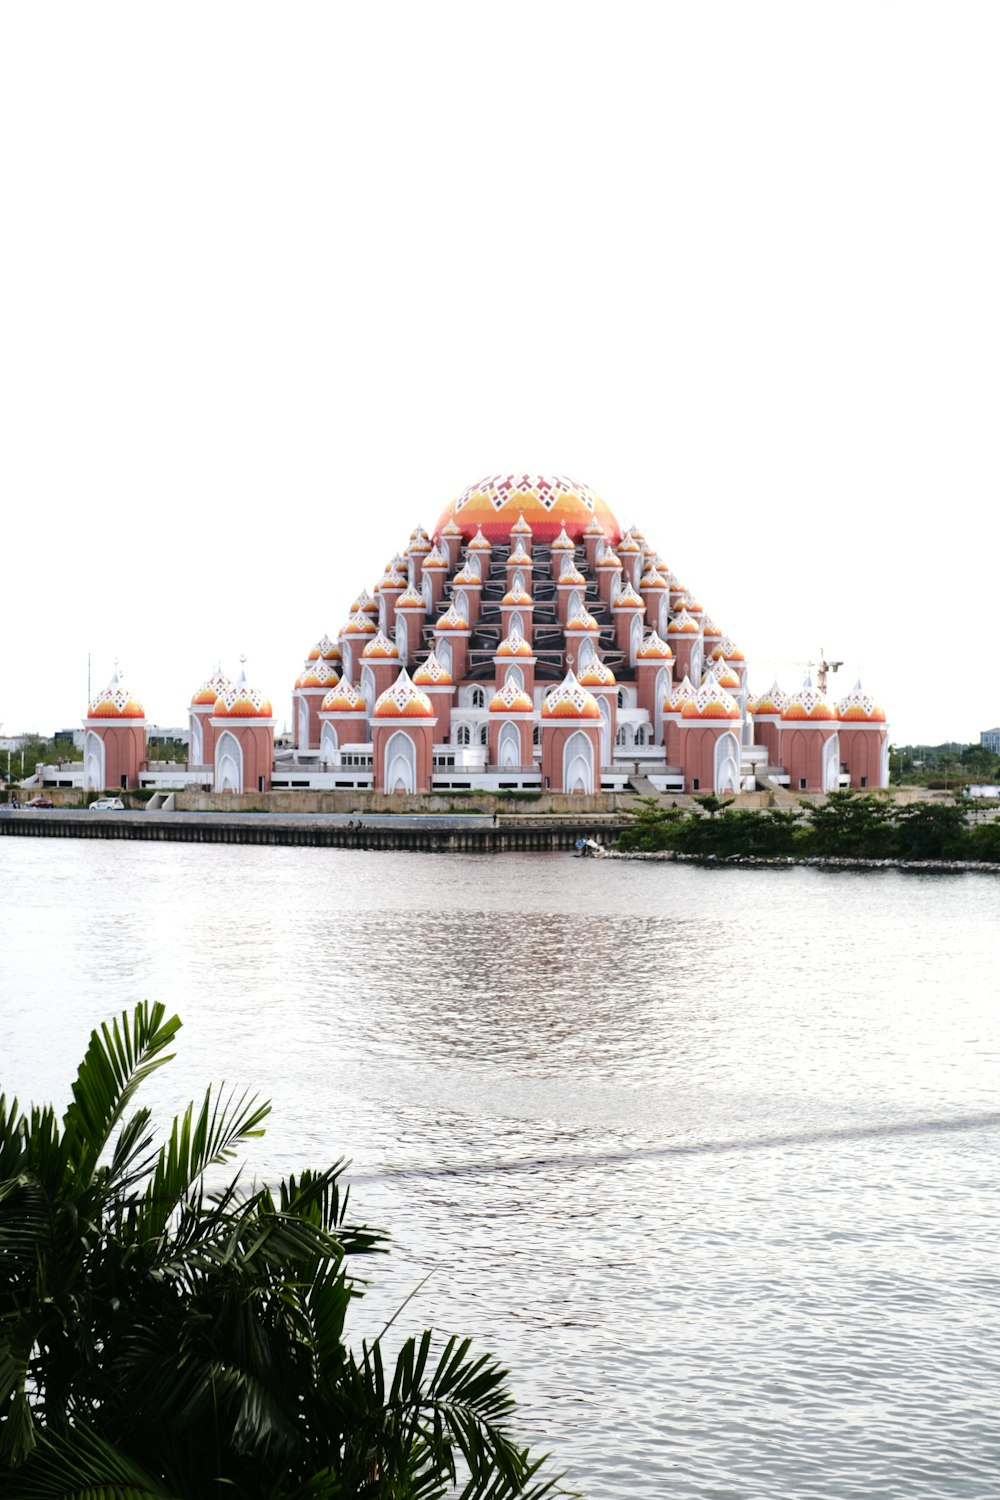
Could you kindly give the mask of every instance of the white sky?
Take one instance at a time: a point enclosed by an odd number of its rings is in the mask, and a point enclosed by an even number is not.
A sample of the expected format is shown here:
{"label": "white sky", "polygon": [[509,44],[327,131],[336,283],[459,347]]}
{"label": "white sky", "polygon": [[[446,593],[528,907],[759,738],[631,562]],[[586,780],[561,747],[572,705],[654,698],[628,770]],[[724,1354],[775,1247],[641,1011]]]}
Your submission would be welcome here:
{"label": "white sky", "polygon": [[407,538],[476,477],[509,469],[569,474],[600,491],[623,522],[635,521],[750,659],[752,686],[796,685],[821,645],[847,665],[832,683],[845,692],[857,672],[886,705],[896,742],[972,737],[1000,720],[996,657],[1000,376],[1000,9],[994,4],[522,4],[204,4],[6,5],[0,11],[0,512],[3,540],[0,717],[7,732],[77,723],[85,710],[88,649],[96,691],[119,657],[152,722],[184,724],[189,696],[218,658],[233,672],[240,654],[282,719],[304,654]]}

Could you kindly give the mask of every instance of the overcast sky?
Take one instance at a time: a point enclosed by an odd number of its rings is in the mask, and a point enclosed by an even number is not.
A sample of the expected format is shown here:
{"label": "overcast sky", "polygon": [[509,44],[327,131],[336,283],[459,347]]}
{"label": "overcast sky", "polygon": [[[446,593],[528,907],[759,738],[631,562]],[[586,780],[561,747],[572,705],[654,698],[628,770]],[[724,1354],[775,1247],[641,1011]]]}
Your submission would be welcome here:
{"label": "overcast sky", "polygon": [[303,656],[322,631],[337,632],[359,587],[375,583],[388,557],[476,477],[510,469],[568,474],[598,490],[623,522],[636,522],[749,658],[752,686],[796,685],[821,647],[846,664],[832,683],[845,692],[856,674],[886,705],[895,742],[971,738],[1000,720],[997,655],[1000,362],[1000,8],[993,4],[532,4],[231,5],[6,5],[0,12],[0,512],[3,540],[0,717],[6,733],[78,723],[85,710],[89,651],[95,692],[119,658],[153,723],[184,724],[189,696],[218,658],[233,672],[241,655],[283,719]]}

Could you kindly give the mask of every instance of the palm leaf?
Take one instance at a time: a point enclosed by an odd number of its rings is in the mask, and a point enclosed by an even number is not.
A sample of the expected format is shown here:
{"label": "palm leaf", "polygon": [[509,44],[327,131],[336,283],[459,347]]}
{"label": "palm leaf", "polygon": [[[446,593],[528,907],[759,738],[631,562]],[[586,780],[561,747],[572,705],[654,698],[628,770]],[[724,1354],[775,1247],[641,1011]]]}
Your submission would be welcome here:
{"label": "palm leaf", "polygon": [[69,1162],[78,1183],[89,1183],[110,1135],[140,1084],[173,1055],[163,1055],[182,1024],[177,1016],[164,1021],[165,1007],[159,1002],[138,1004],[130,1020],[128,1013],[92,1032],[89,1044],[72,1089],[73,1100],[66,1110],[63,1125]]}
{"label": "palm leaf", "polygon": [[40,1435],[36,1449],[26,1464],[15,1473],[6,1475],[0,1470],[5,1500],[172,1500],[171,1493],[92,1429],[81,1422],[62,1433],[46,1432]]}
{"label": "palm leaf", "polygon": [[250,1138],[263,1135],[262,1122],[270,1112],[271,1105],[244,1094],[237,1100],[232,1092],[224,1102],[213,1101],[210,1087],[195,1119],[193,1103],[189,1104],[183,1116],[174,1120],[169,1141],[161,1150],[146,1193],[140,1216],[141,1229],[149,1236],[161,1235],[174,1211],[210,1166],[233,1159],[238,1145]]}

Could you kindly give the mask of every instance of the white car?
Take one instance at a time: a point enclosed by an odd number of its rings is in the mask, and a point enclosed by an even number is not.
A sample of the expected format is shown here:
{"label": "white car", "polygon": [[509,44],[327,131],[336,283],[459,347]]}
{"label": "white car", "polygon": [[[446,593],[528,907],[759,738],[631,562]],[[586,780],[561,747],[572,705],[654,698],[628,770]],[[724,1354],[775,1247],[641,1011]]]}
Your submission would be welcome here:
{"label": "white car", "polygon": [[90,804],[90,811],[105,812],[124,810],[124,805],[120,798],[114,797],[106,797],[97,799]]}

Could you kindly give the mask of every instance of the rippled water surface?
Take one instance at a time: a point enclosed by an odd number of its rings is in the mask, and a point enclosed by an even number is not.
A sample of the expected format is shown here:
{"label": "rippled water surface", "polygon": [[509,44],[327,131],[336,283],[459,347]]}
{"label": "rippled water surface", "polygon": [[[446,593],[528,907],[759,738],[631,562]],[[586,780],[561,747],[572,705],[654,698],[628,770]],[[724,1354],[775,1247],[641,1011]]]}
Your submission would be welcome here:
{"label": "rippled water surface", "polygon": [[303,850],[78,843],[0,839],[0,1087],[62,1104],[92,1023],[146,995],[164,998],[185,1019],[178,1059],[152,1085],[161,1114],[215,1078],[251,1084],[274,1100],[274,1117],[251,1162],[264,1175],[350,1156],[355,1216],[390,1226],[396,1243],[357,1314],[356,1332],[370,1332],[434,1268],[396,1326],[468,1331],[510,1363],[525,1436],[551,1450],[592,1500],[626,1497],[995,1497],[1000,1494],[1000,1345],[997,1183],[1000,1035],[996,972],[1000,878],[693,869],[525,855],[484,859]]}

